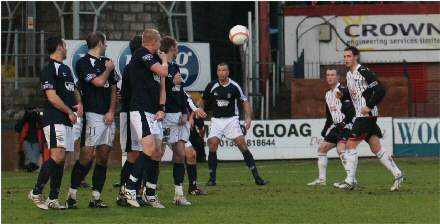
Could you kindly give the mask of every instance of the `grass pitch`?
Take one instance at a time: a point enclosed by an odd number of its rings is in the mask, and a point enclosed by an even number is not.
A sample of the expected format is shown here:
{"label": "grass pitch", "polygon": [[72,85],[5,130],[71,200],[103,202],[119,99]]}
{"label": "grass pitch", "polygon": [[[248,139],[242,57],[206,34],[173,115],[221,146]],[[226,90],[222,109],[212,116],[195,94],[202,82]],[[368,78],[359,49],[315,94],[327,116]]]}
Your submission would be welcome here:
{"label": "grass pitch", "polygon": [[[421,223],[440,223],[440,174],[439,157],[427,159],[414,159],[404,158],[396,159],[399,168],[407,173],[408,179],[399,192],[390,192],[393,178],[389,171],[376,159],[360,159],[357,177],[359,185],[354,191],[339,190],[332,186],[333,182],[340,182],[345,176],[340,161],[335,159],[328,160],[327,186],[307,186],[306,184],[318,177],[316,160],[266,161],[256,161],[261,175],[271,182],[265,186],[256,186],[244,162],[229,162],[219,163],[217,187],[206,187],[202,184],[208,179],[207,164],[199,164],[199,186],[209,194],[205,196],[189,196],[192,206],[176,206],[172,204],[174,189],[172,175],[172,163],[162,163],[158,195],[166,209],[154,209],[150,207],[134,208],[118,207],[115,202],[118,190],[113,188],[112,184],[118,182],[120,167],[112,167],[108,170],[106,184],[101,198],[109,205],[108,209],[87,208],[91,193],[91,189],[80,189],[78,195],[78,210],[50,211],[39,210],[26,196],[37,180],[37,173],[11,172],[2,172],[1,195],[1,223],[253,223]],[[64,203],[70,180],[71,170],[65,170],[59,200]],[[90,184],[92,171],[87,178]],[[47,184],[45,193],[50,192]]]}

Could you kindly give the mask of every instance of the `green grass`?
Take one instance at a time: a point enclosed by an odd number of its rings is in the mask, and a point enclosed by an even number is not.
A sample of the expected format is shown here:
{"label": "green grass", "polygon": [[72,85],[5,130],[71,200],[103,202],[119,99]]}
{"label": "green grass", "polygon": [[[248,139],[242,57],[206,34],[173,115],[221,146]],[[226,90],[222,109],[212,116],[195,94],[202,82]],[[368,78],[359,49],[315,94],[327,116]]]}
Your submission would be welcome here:
{"label": "green grass", "polygon": [[[102,198],[110,207],[106,209],[92,209],[87,207],[91,192],[90,189],[81,189],[78,196],[79,210],[51,211],[38,210],[26,196],[35,183],[38,174],[18,172],[2,172],[2,202],[1,223],[149,223],[440,223],[440,191],[439,180],[440,176],[439,157],[428,159],[413,159],[404,158],[396,160],[398,166],[408,174],[408,179],[399,192],[389,192],[393,177],[381,164],[377,159],[360,159],[357,178],[359,185],[354,191],[339,190],[331,186],[333,182],[340,182],[345,176],[339,160],[330,160],[328,168],[328,185],[312,187],[305,184],[315,179],[318,175],[316,161],[310,160],[275,161],[257,161],[261,175],[271,181],[268,186],[256,186],[243,162],[228,162],[219,164],[217,187],[201,187],[210,194],[206,196],[189,196],[192,206],[184,207],[172,205],[172,199],[174,192],[172,177],[172,164],[162,163],[158,194],[167,209],[154,209],[150,207],[136,208],[121,208],[114,203],[118,191],[111,186],[118,181],[120,168],[114,166],[108,170],[107,179]],[[65,170],[60,199],[64,203],[70,179],[70,170]],[[206,163],[199,165],[199,180],[202,184],[208,177]],[[91,183],[90,173],[87,179]],[[46,195],[49,190],[45,189]]]}

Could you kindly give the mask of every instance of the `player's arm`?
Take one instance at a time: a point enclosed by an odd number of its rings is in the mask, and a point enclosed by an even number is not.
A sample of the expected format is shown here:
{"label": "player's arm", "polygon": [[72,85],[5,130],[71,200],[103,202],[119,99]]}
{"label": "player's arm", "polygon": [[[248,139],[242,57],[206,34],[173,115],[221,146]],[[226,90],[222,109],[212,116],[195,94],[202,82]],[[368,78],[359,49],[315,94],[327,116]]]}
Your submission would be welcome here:
{"label": "player's arm", "polygon": [[205,118],[207,115],[205,111],[201,108],[196,105],[193,100],[191,96],[185,92],[186,96],[187,96],[186,98],[188,107],[191,108],[191,109],[195,115],[197,115],[198,118]]}
{"label": "player's arm", "polygon": [[116,84],[114,84],[109,88],[111,88],[110,105],[108,112],[104,115],[104,121],[107,125],[111,125],[112,124],[114,120],[114,116],[116,108],[116,93],[117,89]]}
{"label": "player's arm", "polygon": [[341,99],[342,106],[341,110],[345,117],[343,121],[345,124],[352,123],[353,123],[353,119],[355,116],[355,111],[354,106],[352,102],[348,88],[344,86],[340,86],[339,90],[343,93],[343,97]]}
{"label": "player's arm", "polygon": [[97,76],[94,73],[95,77],[91,77],[91,78],[90,82],[97,87],[104,87],[105,83],[106,83],[111,73],[112,75],[115,67],[114,63],[111,59],[107,59],[105,63],[106,70],[105,68],[104,72],[99,76]]}
{"label": "player's arm", "polygon": [[77,115],[81,117],[82,115],[83,117],[83,104],[81,99],[81,95],[79,91],[77,90],[79,89],[75,89],[74,93],[75,95],[76,102],[77,104],[73,106],[77,111]]}
{"label": "player's arm", "polygon": [[247,101],[243,101],[243,105],[246,115],[245,124],[245,128],[248,130],[249,129],[251,125],[252,113],[251,107],[249,101],[245,100]]}
{"label": "player's arm", "polygon": [[155,64],[151,65],[150,70],[157,74],[158,75],[162,77],[167,77],[168,75],[168,64],[166,54],[162,52],[161,52],[158,54],[162,61],[161,63],[153,63]]}
{"label": "player's arm", "polygon": [[162,121],[165,117],[165,107],[164,109],[166,102],[166,88],[165,81],[166,83],[165,77],[161,77],[160,86],[160,93],[159,106],[159,110],[156,114],[156,120]]}
{"label": "player's arm", "polygon": [[363,95],[366,100],[366,105],[369,109],[373,109],[375,105],[376,106],[381,102],[385,95],[385,89],[382,83],[375,74],[371,71],[367,69],[365,69],[360,71],[360,74],[364,77],[368,84],[368,88],[364,91]]}
{"label": "player's arm", "polygon": [[328,129],[333,123],[332,117],[328,106],[326,102],[326,121],[322,131],[321,134],[322,137],[325,137],[326,134]]}
{"label": "player's arm", "polygon": [[57,109],[67,114],[72,124],[75,124],[77,120],[76,117],[76,116],[72,110],[66,105],[65,104],[57,94],[55,89],[46,89],[45,91],[48,101]]}

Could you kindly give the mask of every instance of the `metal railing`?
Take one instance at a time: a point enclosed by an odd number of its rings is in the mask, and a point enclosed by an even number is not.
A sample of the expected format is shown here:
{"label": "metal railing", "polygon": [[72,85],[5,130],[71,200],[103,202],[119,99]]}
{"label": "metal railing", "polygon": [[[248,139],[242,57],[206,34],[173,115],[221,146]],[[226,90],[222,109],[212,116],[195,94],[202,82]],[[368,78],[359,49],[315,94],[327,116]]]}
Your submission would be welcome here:
{"label": "metal railing", "polygon": [[[45,36],[52,33],[42,31],[38,32],[30,31],[22,31],[16,30],[14,31],[2,31],[2,36],[7,34],[8,38],[11,34],[14,36],[12,46],[7,47],[7,49],[12,49],[12,52],[2,52],[1,56],[4,57],[2,68],[3,66],[5,71],[11,68],[8,66],[14,65],[15,67],[14,75],[15,79],[15,89],[18,90],[19,86],[19,77],[37,77],[38,71],[42,69],[47,58],[45,54]],[[39,53],[37,53],[37,48],[33,46],[33,52],[26,52],[26,43],[25,39],[28,34],[34,35],[34,39],[36,40],[33,44],[39,47]],[[38,39],[39,45],[36,44]]]}

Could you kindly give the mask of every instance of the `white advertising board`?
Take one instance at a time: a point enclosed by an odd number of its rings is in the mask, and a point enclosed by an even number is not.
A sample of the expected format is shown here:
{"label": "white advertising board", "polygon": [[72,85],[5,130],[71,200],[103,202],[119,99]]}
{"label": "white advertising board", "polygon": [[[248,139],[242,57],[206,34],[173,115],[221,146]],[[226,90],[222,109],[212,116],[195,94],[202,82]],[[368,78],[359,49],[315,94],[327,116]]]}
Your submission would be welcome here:
{"label": "white advertising board", "polygon": [[[179,66],[185,82],[184,89],[188,91],[203,91],[207,84],[211,81],[210,56],[210,48],[208,43],[189,43],[181,42],[178,47],[179,52],[176,59],[176,62]],[[117,74],[121,75],[131,58],[131,54],[128,41],[108,41],[107,44],[106,56],[115,61]],[[66,40],[67,48],[67,57],[64,63],[69,66],[76,75],[76,70],[75,66],[77,61],[86,54],[88,50],[86,42],[82,40]]]}
{"label": "white advertising board", "polygon": [[[323,139],[320,135],[326,119],[293,119],[291,120],[281,120],[253,121],[250,129],[246,131],[245,137],[249,148],[256,160],[293,159],[317,158],[317,150]],[[223,138],[217,152],[217,156],[219,160],[242,160],[243,156],[233,142]],[[391,154],[393,153],[392,118],[378,118],[378,124],[381,129],[384,136],[381,141],[382,147]],[[358,152],[359,156],[364,157],[375,156],[370,150],[367,144],[363,141],[358,147]],[[327,155],[332,158],[337,157],[336,150],[332,149]],[[205,122],[206,137],[209,133],[210,122]],[[164,159],[171,159],[171,150],[167,150]],[[205,149],[207,156],[209,152],[208,146]]]}
{"label": "white advertising board", "polygon": [[[440,49],[440,15],[435,14],[421,15],[375,15],[353,16],[342,16],[336,18],[336,28],[345,43],[363,50],[428,50]],[[337,41],[337,50],[342,51],[346,46]]]}

